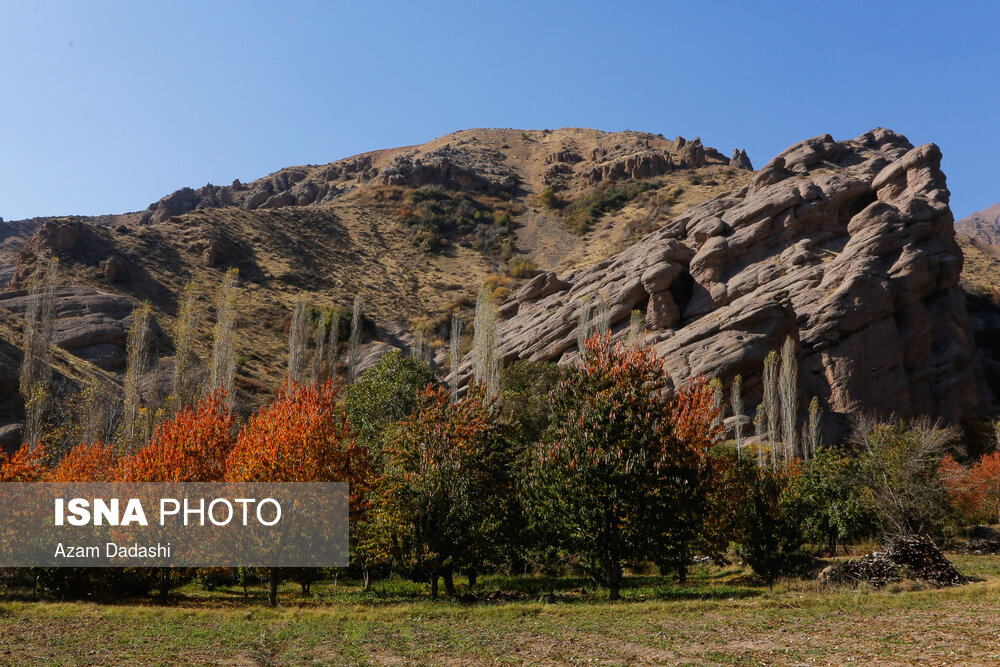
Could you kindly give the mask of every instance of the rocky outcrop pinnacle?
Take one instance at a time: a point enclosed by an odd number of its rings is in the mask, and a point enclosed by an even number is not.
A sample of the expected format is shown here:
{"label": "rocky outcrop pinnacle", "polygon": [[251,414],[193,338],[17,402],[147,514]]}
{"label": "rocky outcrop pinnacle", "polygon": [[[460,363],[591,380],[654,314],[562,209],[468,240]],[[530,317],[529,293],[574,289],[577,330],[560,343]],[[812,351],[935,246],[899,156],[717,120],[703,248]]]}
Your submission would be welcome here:
{"label": "rocky outcrop pinnacle", "polygon": [[955,238],[940,150],[932,143],[914,148],[904,137],[881,127],[850,141],[836,141],[827,134],[792,145],[760,170],[747,188],[700,204],[621,253],[593,267],[561,276],[542,274],[526,285],[504,309],[501,350],[506,364],[518,359],[572,362],[577,358],[576,330],[580,311],[606,298],[614,335],[624,338],[633,309],[646,313],[647,341],[664,360],[675,384],[698,374],[721,378],[726,385],[739,373],[750,404],[760,399],[760,373],[765,356],[791,335],[798,343],[803,403],[816,394],[829,414],[845,415],[859,411],[898,416],[929,414],[957,422],[974,415],[982,400],[974,368],[974,346],[968,335],[965,302],[958,284],[963,258]]}

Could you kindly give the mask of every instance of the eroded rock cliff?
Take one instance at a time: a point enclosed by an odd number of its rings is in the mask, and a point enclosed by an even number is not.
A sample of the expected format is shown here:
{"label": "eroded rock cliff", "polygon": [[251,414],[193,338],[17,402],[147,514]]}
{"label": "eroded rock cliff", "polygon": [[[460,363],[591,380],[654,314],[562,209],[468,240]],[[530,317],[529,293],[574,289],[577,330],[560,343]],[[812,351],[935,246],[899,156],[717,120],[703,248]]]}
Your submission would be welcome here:
{"label": "eroded rock cliff", "polygon": [[903,136],[881,128],[844,142],[825,134],[791,146],[760,170],[749,187],[698,205],[619,254],[590,268],[563,276],[543,274],[524,287],[504,309],[500,348],[506,363],[519,359],[571,362],[577,358],[577,329],[580,312],[603,299],[609,304],[611,329],[624,338],[633,309],[646,313],[647,340],[663,359],[677,384],[696,374],[722,378],[726,385],[739,373],[751,404],[760,398],[760,373],[765,356],[791,335],[798,343],[803,400],[818,395],[828,412],[843,416],[858,411],[904,416],[928,414],[958,422],[975,414],[983,399],[975,368],[975,349],[967,331],[968,317],[959,281],[963,259],[956,242],[940,151],[933,143],[914,148]]}

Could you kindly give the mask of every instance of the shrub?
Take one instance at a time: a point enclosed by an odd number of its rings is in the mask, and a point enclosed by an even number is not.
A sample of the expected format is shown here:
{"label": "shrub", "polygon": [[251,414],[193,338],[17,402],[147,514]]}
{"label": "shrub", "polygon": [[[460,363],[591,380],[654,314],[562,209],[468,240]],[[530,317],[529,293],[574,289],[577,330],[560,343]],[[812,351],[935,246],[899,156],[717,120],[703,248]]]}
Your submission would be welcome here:
{"label": "shrub", "polygon": [[559,208],[562,203],[558,196],[551,187],[547,187],[539,194],[539,199],[542,206],[550,210]]}
{"label": "shrub", "polygon": [[534,275],[537,271],[537,267],[530,257],[522,255],[516,255],[507,263],[507,273],[515,278],[525,278]]}
{"label": "shrub", "polygon": [[654,184],[647,182],[633,182],[620,184],[612,184],[605,187],[595,189],[566,205],[566,218],[574,232],[580,235],[587,233],[594,222],[606,213],[617,211],[624,207],[628,202],[645,192],[655,188]]}

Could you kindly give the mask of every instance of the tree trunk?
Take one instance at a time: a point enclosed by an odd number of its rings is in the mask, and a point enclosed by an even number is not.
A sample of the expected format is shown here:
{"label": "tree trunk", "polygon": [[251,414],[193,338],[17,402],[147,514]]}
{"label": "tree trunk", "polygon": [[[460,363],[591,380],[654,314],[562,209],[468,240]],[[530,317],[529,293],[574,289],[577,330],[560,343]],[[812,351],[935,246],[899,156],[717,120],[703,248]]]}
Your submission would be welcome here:
{"label": "tree trunk", "polygon": [[609,600],[615,601],[620,599],[620,592],[622,573],[620,563],[608,560],[606,564],[606,572],[609,589]]}
{"label": "tree trunk", "polygon": [[362,569],[363,591],[369,591],[371,584],[370,574],[368,569],[365,565]]}
{"label": "tree trunk", "polygon": [[438,592],[438,575],[435,571],[431,578],[431,595],[433,599],[436,599]]}
{"label": "tree trunk", "polygon": [[158,599],[161,604],[167,604],[171,576],[170,572],[170,568],[160,568],[159,577],[159,594]]}
{"label": "tree trunk", "polygon": [[678,580],[681,585],[685,585],[687,581],[687,571],[688,567],[687,556],[687,546],[682,544],[678,548],[678,559],[676,569]]}
{"label": "tree trunk", "polygon": [[278,568],[273,567],[269,569],[269,591],[268,604],[273,607],[277,607],[278,584],[279,580],[278,573]]}
{"label": "tree trunk", "polygon": [[475,568],[471,568],[467,571],[467,575],[470,588],[475,587],[477,582],[478,576],[477,570]]}
{"label": "tree trunk", "polygon": [[449,566],[442,573],[447,594],[451,597],[456,597],[456,592],[453,576],[453,568]]}
{"label": "tree trunk", "polygon": [[829,552],[831,557],[836,557],[838,549],[837,544],[836,534],[832,532],[829,535]]}

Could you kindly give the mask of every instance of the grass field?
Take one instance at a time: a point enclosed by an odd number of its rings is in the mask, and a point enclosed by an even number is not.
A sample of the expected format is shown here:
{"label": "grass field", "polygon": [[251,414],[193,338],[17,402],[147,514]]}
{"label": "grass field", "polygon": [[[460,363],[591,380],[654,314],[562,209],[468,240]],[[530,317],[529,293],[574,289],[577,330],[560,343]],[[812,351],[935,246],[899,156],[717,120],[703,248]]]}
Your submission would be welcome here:
{"label": "grass field", "polygon": [[756,585],[739,568],[696,567],[687,587],[659,577],[632,578],[621,602],[608,603],[606,593],[581,580],[481,578],[478,591],[505,591],[505,602],[465,604],[443,598],[433,601],[422,586],[397,581],[381,583],[365,594],[354,584],[314,583],[312,596],[304,600],[293,583],[282,589],[279,609],[266,608],[264,590],[253,588],[249,602],[238,588],[205,592],[193,584],[178,590],[170,605],[69,603],[0,599],[0,665],[93,665],[118,664],[167,665],[360,665],[599,664],[603,665],[704,664],[998,664],[1000,656],[1000,556],[951,556],[961,570],[979,581],[951,590],[904,584],[891,591],[824,588],[817,581],[782,581],[772,590]]}

